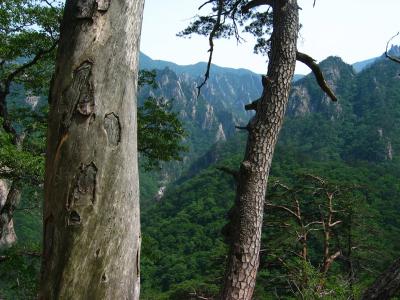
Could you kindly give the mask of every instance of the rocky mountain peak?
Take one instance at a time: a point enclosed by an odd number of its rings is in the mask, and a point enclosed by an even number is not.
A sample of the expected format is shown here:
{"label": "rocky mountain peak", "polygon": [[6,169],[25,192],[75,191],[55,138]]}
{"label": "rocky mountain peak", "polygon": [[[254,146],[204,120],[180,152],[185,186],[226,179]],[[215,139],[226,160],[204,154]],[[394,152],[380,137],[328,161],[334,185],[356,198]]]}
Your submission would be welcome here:
{"label": "rocky mountain peak", "polygon": [[397,57],[400,57],[400,45],[391,45],[391,47],[388,52],[389,55]]}
{"label": "rocky mountain peak", "polygon": [[[288,114],[294,116],[303,116],[313,112],[321,112],[327,114],[329,118],[333,119],[338,117],[343,110],[343,101],[333,102],[331,100],[317,85],[314,75],[311,73],[294,83],[292,89],[290,96],[288,108]],[[326,81],[338,97],[349,89],[349,84],[355,77],[355,72],[351,65],[346,64],[340,57],[334,56],[330,56],[319,64]]]}

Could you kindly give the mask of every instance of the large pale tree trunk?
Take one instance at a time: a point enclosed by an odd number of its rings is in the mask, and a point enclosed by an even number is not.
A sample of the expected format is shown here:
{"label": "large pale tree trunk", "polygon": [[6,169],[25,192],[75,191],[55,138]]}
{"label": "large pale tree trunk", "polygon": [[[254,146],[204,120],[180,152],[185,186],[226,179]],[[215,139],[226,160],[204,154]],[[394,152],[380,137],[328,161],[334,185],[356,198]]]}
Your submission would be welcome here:
{"label": "large pale tree trunk", "polygon": [[66,4],[61,30],[61,39],[58,52],[56,70],[50,93],[50,109],[45,181],[44,226],[44,244],[40,292],[39,299],[139,299],[140,275],[139,267],[140,247],[139,195],[138,178],[136,130],[136,97],[139,43],[144,0],[69,0]]}
{"label": "large pale tree trunk", "polygon": [[298,18],[298,6],[296,0],[273,0],[272,4],[273,14],[273,30],[267,78],[263,79],[264,90],[261,98],[256,107],[256,114],[248,124],[249,132],[244,160],[241,164],[238,179],[238,183],[235,206],[235,211],[232,215],[231,226],[232,239],[223,293],[223,299],[234,299],[247,300],[251,299],[254,290],[259,262],[259,255],[262,227],[264,202],[268,176],[275,146],[285,113],[296,61],[296,44],[299,27]]}

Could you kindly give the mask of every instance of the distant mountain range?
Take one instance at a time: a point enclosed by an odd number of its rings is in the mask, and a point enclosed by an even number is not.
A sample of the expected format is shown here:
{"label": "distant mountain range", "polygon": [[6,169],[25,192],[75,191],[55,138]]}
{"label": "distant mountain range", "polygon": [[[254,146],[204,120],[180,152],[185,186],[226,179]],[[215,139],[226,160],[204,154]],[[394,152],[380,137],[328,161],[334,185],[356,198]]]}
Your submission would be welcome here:
{"label": "distant mountain range", "polygon": [[[168,68],[178,74],[182,74],[184,73],[194,77],[202,76],[205,72],[207,66],[207,62],[199,62],[195,64],[187,65],[179,65],[175,63],[167,61],[161,60],[154,60],[145,54],[141,52],[139,60],[141,69],[161,69]],[[235,68],[222,67],[214,64],[212,64],[212,72],[214,75],[227,74],[244,75],[257,74],[250,70],[242,68],[235,69]],[[384,58],[384,53],[382,55],[354,63],[352,65],[356,73],[357,73],[369,66],[377,60]],[[396,45],[392,45],[388,53],[394,56],[400,57],[400,46]],[[306,75],[300,74],[294,74],[294,82],[302,78]]]}
{"label": "distant mountain range", "polygon": [[[353,64],[352,65],[354,69],[357,73],[369,66],[377,60],[384,58],[386,56],[383,54],[380,56],[357,62]],[[396,45],[392,45],[392,46],[389,51],[389,54],[398,57],[400,57],[400,46]]]}
{"label": "distant mountain range", "polygon": [[[148,87],[143,88],[140,92],[141,101],[148,96],[163,97],[167,99],[173,99],[174,110],[178,113],[188,132],[187,143],[190,149],[179,169],[186,169],[196,160],[201,158],[210,148],[214,143],[227,140],[234,136],[236,132],[235,126],[245,125],[252,114],[244,110],[244,105],[260,97],[262,86],[260,81],[260,75],[245,69],[236,69],[213,66],[212,75],[207,83],[202,89],[199,98],[197,94],[197,85],[202,82],[206,64],[202,63],[187,66],[183,66],[170,62],[152,59],[142,53],[140,57],[140,67],[147,69],[157,69],[157,83],[159,88],[155,90]],[[385,91],[373,98],[377,90],[393,90],[397,81],[386,74],[390,70],[390,74],[396,77],[397,64],[389,63],[382,55],[353,65],[346,64],[338,57],[330,57],[320,63],[321,68],[328,82],[338,95],[339,99],[338,103],[332,103],[316,84],[314,76],[310,74],[299,79],[293,84],[287,111],[288,116],[292,118],[305,117],[311,114],[317,114],[322,115],[329,120],[352,120],[351,122],[362,123],[365,128],[370,128],[370,133],[368,139],[379,141],[374,149],[365,146],[366,140],[358,141],[366,147],[359,147],[358,151],[348,149],[342,155],[358,156],[366,159],[377,160],[393,157],[393,153],[400,153],[400,146],[397,141],[397,126],[384,126],[380,124],[380,117],[372,120],[367,115],[374,114],[368,106],[375,107],[377,102],[388,103],[393,106],[399,101],[394,97],[384,98]],[[400,53],[399,47],[395,46],[391,50],[391,54],[396,55]],[[394,114],[393,110],[388,110],[385,115],[390,116]],[[363,133],[358,136],[362,139],[367,136]],[[379,68],[385,71],[379,75]],[[383,138],[379,140],[378,131]],[[365,82],[371,82],[366,87]],[[383,82],[382,78],[388,81]],[[353,118],[358,115],[358,119]]]}

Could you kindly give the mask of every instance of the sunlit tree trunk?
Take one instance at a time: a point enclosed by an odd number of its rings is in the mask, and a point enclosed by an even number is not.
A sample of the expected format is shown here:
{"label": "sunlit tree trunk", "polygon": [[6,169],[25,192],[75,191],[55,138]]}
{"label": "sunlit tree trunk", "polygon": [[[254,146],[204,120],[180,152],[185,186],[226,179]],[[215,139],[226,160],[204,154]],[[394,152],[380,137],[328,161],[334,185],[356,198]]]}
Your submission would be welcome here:
{"label": "sunlit tree trunk", "polygon": [[58,52],[56,68],[49,98],[50,103],[49,126],[45,176],[44,233],[42,272],[39,299],[139,299],[140,277],[139,265],[140,249],[139,197],[136,132],[136,97],[139,43],[144,0],[69,0],[66,4],[61,30],[61,39]]}
{"label": "sunlit tree trunk", "polygon": [[272,4],[273,14],[273,33],[271,39],[271,47],[267,77],[263,79],[264,90],[261,98],[257,104],[255,116],[251,119],[247,127],[249,132],[244,160],[241,164],[238,179],[238,183],[235,207],[235,211],[232,215],[231,233],[233,233],[223,293],[223,299],[234,299],[247,300],[252,299],[259,263],[259,255],[263,218],[264,201],[268,177],[275,146],[285,113],[296,61],[296,44],[299,27],[298,18],[298,6],[296,0],[273,0]]}

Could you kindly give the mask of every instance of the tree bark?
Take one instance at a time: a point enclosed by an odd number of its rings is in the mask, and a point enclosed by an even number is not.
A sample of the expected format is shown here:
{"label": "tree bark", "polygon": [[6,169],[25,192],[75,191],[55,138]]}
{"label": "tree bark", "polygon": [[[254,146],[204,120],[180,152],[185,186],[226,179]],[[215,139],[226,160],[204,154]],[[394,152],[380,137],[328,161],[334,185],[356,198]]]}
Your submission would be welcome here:
{"label": "tree bark", "polygon": [[61,38],[57,58],[56,70],[49,97],[50,107],[45,177],[44,234],[42,269],[39,299],[139,299],[140,277],[139,259],[140,255],[140,232],[137,151],[136,98],[139,43],[144,0],[69,0],[66,4],[61,30]]}
{"label": "tree bark", "polygon": [[235,203],[235,212],[231,221],[231,243],[227,270],[222,297],[224,299],[230,299],[250,300],[254,290],[259,262],[259,255],[263,217],[264,202],[268,176],[275,146],[285,113],[290,88],[296,62],[296,44],[299,27],[298,18],[298,6],[296,0],[273,0],[272,4],[273,14],[273,32],[271,38],[271,47],[267,77],[263,77],[263,94],[257,103],[255,116],[251,119],[247,127],[249,132],[244,160],[241,163]]}
{"label": "tree bark", "polygon": [[375,299],[384,300],[390,299],[398,293],[400,292],[400,259],[397,259],[388,269],[381,274],[371,286],[364,293],[361,298],[361,300],[371,300]]}
{"label": "tree bark", "polygon": [[17,237],[14,230],[13,215],[15,209],[19,202],[20,198],[20,191],[16,188],[15,181],[8,190],[5,180],[0,179],[0,248],[4,248],[12,246],[17,240]]}

